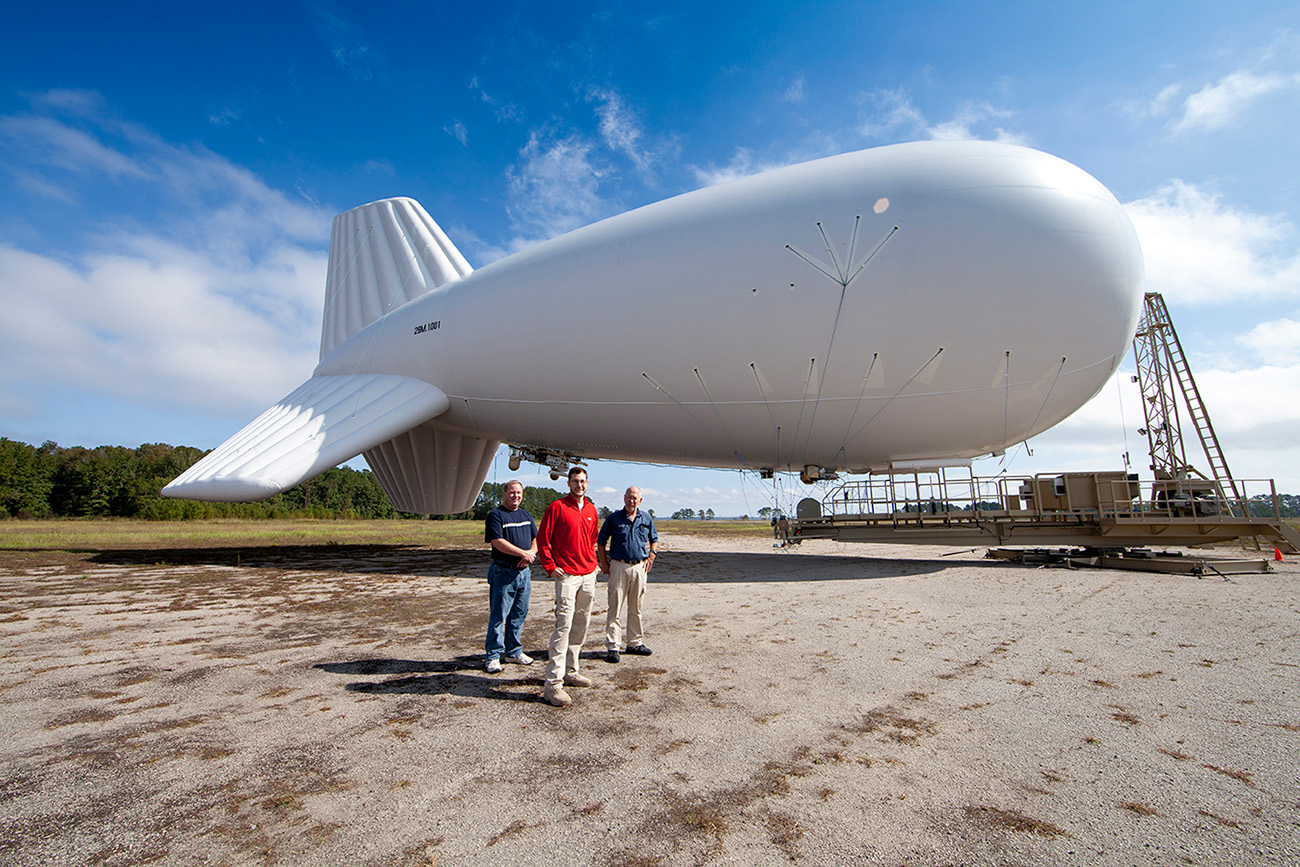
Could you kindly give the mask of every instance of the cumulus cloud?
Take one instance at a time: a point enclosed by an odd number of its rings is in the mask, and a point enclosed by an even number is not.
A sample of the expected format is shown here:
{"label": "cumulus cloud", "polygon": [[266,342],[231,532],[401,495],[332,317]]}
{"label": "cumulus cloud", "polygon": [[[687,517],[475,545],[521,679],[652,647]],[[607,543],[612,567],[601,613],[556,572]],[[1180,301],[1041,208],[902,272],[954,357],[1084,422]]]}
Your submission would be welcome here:
{"label": "cumulus cloud", "polygon": [[1196,304],[1223,304],[1246,297],[1300,297],[1300,252],[1296,227],[1280,218],[1254,213],[1225,204],[1219,197],[1177,179],[1151,195],[1124,205],[1141,239],[1149,287],[1179,301]]}
{"label": "cumulus cloud", "polygon": [[1290,367],[1300,366],[1300,320],[1287,317],[1281,317],[1276,319],[1260,323],[1249,332],[1237,338],[1237,342],[1243,351],[1259,358],[1271,360],[1273,364],[1278,364]]}
{"label": "cumulus cloud", "polygon": [[1176,133],[1219,130],[1230,126],[1249,108],[1269,95],[1282,91],[1300,90],[1300,75],[1272,73],[1261,74],[1245,70],[1238,70],[1188,96],[1181,105],[1182,113],[1172,126]]}
{"label": "cumulus cloud", "polygon": [[[329,226],[328,215],[266,186],[251,173],[208,151],[172,145],[142,128],[107,119],[79,126],[51,117],[0,117],[6,159],[51,188],[70,190],[70,201],[96,195],[95,216],[75,233],[59,234],[38,250],[11,242],[0,245],[0,304],[7,311],[0,324],[0,403],[20,404],[19,392],[72,387],[126,400],[138,406],[191,407],[214,413],[246,414],[286,392],[309,373],[315,363]],[[144,219],[130,210],[141,199],[166,217],[141,230]],[[68,212],[68,222],[87,219],[80,210]]]}
{"label": "cumulus cloud", "polygon": [[[1300,425],[1300,282],[1300,253],[1295,226],[1282,219],[1233,206],[1191,184],[1176,180],[1146,198],[1126,204],[1145,251],[1148,289],[1165,295],[1193,369],[1198,391],[1209,413],[1232,472],[1239,479],[1276,478],[1282,491],[1300,489],[1300,443],[1293,433]],[[1147,443],[1136,431],[1145,423],[1130,361],[1114,382],[1066,421],[1032,441],[1033,458],[1020,449],[1012,457],[1012,473],[1117,468],[1126,448],[1132,456],[1132,469],[1149,477]],[[1270,310],[1284,310],[1238,334],[1228,333],[1224,315],[1208,323],[1198,310],[1213,305],[1237,311],[1249,300],[1254,319]],[[1209,469],[1185,409],[1183,413],[1183,439],[1192,464]],[[1227,339],[1216,347],[1216,337]]]}

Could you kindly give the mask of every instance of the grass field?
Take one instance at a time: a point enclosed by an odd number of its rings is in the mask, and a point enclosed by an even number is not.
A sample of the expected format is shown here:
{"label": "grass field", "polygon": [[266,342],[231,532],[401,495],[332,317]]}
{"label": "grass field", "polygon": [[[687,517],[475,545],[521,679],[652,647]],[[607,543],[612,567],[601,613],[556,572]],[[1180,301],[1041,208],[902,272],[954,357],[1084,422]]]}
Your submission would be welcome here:
{"label": "grass field", "polygon": [[[483,523],[476,521],[386,520],[355,521],[336,520],[220,520],[185,522],[156,522],[104,519],[76,520],[0,521],[0,549],[63,551],[169,548],[255,547],[293,545],[414,545],[438,548],[483,546]],[[765,522],[660,520],[655,523],[661,533],[704,536],[743,536],[760,537],[770,535],[770,525]]]}

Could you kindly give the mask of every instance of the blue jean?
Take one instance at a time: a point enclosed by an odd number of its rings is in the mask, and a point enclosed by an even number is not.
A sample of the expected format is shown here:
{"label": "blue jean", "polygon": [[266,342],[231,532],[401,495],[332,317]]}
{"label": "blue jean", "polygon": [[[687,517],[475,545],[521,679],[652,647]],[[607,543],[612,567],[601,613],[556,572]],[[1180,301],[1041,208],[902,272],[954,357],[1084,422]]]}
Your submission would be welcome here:
{"label": "blue jean", "polygon": [[492,561],[488,573],[490,610],[485,645],[485,660],[499,659],[503,652],[508,656],[514,656],[522,651],[520,632],[528,611],[531,589],[530,568],[519,569]]}

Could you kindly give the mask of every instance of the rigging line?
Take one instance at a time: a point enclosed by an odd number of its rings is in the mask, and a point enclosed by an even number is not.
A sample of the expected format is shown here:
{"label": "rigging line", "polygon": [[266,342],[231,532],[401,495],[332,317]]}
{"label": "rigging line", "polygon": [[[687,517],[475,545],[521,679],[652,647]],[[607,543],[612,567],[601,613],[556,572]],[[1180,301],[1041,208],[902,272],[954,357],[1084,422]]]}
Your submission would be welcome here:
{"label": "rigging line", "polygon": [[891,230],[880,242],[864,260],[861,266],[848,278],[848,282],[852,283],[884,246],[892,237],[899,230],[899,226],[894,226]]}
{"label": "rigging line", "polygon": [[1119,408],[1121,420],[1121,428],[1124,447],[1124,463],[1126,473],[1130,466],[1130,456],[1129,447],[1127,439],[1127,428],[1124,414],[1122,392],[1120,381],[1121,377],[1117,376],[1115,378]]}
{"label": "rigging line", "polygon": [[1063,357],[1056,373],[1053,378],[1043,402],[1034,418],[1029,428],[1032,433],[1043,410],[1046,406],[1051,394],[1068,358]]}
{"label": "rigging line", "polygon": [[937,359],[944,350],[943,346],[939,347],[935,354],[910,377],[864,424],[859,430],[845,441],[844,448],[851,444],[872,422],[882,412],[928,367]]}
{"label": "rigging line", "polygon": [[[841,282],[842,290],[833,322],[832,329],[818,386],[817,394],[804,447],[803,460],[806,463],[807,453],[824,383],[829,367],[829,361],[847,293],[847,288],[866,267],[873,258],[898,229],[896,225],[866,258],[852,277],[844,277]],[[857,229],[856,220],[852,241],[856,245]],[[852,261],[850,257],[849,267],[852,267]],[[838,269],[838,260],[834,260]],[[818,223],[820,229],[822,224]]]}
{"label": "rigging line", "polygon": [[845,268],[841,266],[839,260],[827,235],[822,222],[818,221],[816,224],[822,237],[828,253],[838,275],[837,282],[846,286]]}
{"label": "rigging line", "polygon": [[827,277],[838,284],[842,283],[843,279],[840,275],[834,274],[828,271],[818,262],[810,258],[797,248],[787,244],[786,248],[808,264]]}
{"label": "rigging line", "polygon": [[860,407],[861,402],[865,394],[865,390],[872,374],[875,364],[878,359],[879,352],[874,352],[872,358],[871,363],[860,388],[859,394],[845,431],[845,439],[835,457],[837,461],[842,455],[846,463],[846,468],[848,462],[846,450],[847,438],[855,420]]}
{"label": "rigging line", "polygon": [[645,372],[643,370],[642,377],[694,420],[706,431],[733,451],[733,455],[748,469],[748,466],[735,450],[731,443],[719,435],[700,419]]}
{"label": "rigging line", "polygon": [[697,368],[692,369],[719,423],[727,442],[735,457],[747,466],[746,462],[740,457],[738,449],[735,444],[718,409],[717,404]]}
{"label": "rigging line", "polygon": [[814,374],[816,358],[811,358],[808,373],[806,378],[800,403],[800,410],[794,434],[792,440],[797,443],[798,434],[802,428],[802,418],[807,403],[810,386]]}
{"label": "rigging line", "polygon": [[1006,350],[1006,365],[1004,373],[1004,425],[1003,448],[1003,458],[1002,463],[1005,463],[1006,457],[1006,448],[1009,435],[1009,378],[1010,350]]}
{"label": "rigging line", "polygon": [[773,425],[777,433],[777,452],[774,458],[774,462],[779,461],[780,455],[780,426],[776,421],[768,400],[767,394],[763,387],[756,364],[752,362],[748,364],[754,376],[756,384],[760,394],[763,398],[765,408]]}
{"label": "rigging line", "polygon": [[[856,245],[862,218],[859,213],[855,218],[846,265],[847,268],[852,268],[852,264],[856,253]],[[850,277],[849,282],[852,282]]]}

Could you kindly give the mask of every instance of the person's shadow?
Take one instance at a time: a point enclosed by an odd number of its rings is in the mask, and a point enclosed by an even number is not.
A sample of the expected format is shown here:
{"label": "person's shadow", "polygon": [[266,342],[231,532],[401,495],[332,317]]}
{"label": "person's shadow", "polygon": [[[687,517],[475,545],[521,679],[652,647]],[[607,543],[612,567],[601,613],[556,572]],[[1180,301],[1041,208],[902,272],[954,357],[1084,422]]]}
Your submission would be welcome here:
{"label": "person's shadow", "polygon": [[389,659],[364,659],[316,664],[314,668],[334,674],[362,676],[370,679],[346,683],[344,688],[349,691],[378,695],[452,695],[461,697],[540,702],[546,656],[544,652],[534,652],[535,662],[530,667],[505,662],[499,675],[488,675],[483,670],[482,655],[460,656],[441,661]]}

